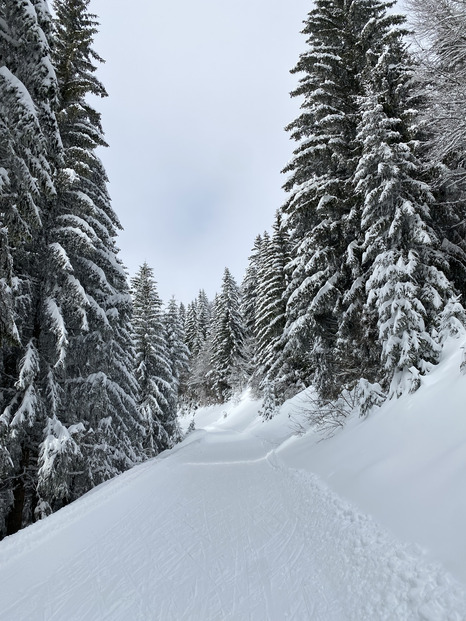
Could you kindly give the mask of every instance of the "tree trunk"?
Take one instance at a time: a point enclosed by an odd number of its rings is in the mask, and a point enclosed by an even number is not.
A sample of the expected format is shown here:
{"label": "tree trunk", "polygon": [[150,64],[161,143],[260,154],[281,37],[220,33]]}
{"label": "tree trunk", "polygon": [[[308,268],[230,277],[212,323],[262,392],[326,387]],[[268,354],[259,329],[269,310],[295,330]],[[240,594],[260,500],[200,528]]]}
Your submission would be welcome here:
{"label": "tree trunk", "polygon": [[14,499],[12,507],[6,519],[7,536],[16,533],[22,528],[23,522],[23,512],[25,501],[25,497],[26,493],[24,477],[29,460],[29,449],[24,449],[22,454],[21,465],[21,472],[15,479],[13,491]]}

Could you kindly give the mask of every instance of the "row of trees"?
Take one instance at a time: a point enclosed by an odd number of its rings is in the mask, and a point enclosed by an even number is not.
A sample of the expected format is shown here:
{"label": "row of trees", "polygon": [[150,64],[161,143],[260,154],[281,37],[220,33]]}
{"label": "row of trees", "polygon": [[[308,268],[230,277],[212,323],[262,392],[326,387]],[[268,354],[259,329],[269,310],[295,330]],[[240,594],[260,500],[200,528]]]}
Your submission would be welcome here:
{"label": "row of trees", "polygon": [[[416,53],[403,16],[392,14],[393,3],[377,0],[317,0],[304,25],[307,47],[292,72],[302,75],[293,96],[302,98],[301,113],[287,128],[297,145],[291,160],[285,169],[288,199],[276,217],[272,233],[265,233],[256,239],[241,291],[240,317],[234,323],[242,328],[229,331],[228,347],[249,362],[241,367],[255,391],[266,396],[268,414],[277,402],[310,385],[316,389],[315,412],[345,413],[344,403],[359,407],[362,414],[383,400],[417,388],[426,372],[438,361],[445,336],[463,330],[466,314],[460,301],[466,292],[465,193],[464,149],[465,145],[464,105],[466,83],[463,34],[466,23],[465,0],[410,0],[422,48]],[[188,342],[194,357],[188,388],[202,400],[226,398],[231,391],[238,372],[231,360],[221,363],[213,355],[222,303],[214,301],[210,338],[204,302],[200,299],[187,310]],[[192,327],[196,309],[201,309],[199,323],[203,346],[198,345]],[[229,365],[231,380],[216,381],[216,375]]]}
{"label": "row of trees", "polygon": [[221,291],[211,303],[203,291],[186,309],[172,300],[163,310],[150,266],[144,264],[132,281],[132,294],[114,243],[120,226],[106,190],[106,173],[95,151],[105,144],[99,115],[86,99],[89,94],[103,98],[107,93],[94,74],[100,58],[91,47],[98,23],[88,9],[89,0],[55,0],[53,21],[44,0],[0,0],[0,533],[10,533],[69,502],[102,481],[174,444],[180,437],[176,409],[227,400],[247,384],[264,399],[263,417],[272,416],[277,404],[306,386],[315,387],[317,416],[336,421],[354,404],[364,414],[375,404],[418,387],[424,374],[438,361],[445,335],[465,329],[466,315],[460,300],[466,290],[464,123],[464,0],[411,0],[424,47],[416,55],[408,45],[404,18],[389,12],[394,3],[377,0],[316,0],[304,26],[308,46],[293,71],[302,76],[293,95],[302,99],[301,114],[287,127],[297,145],[286,171],[288,199],[276,216],[272,231],[257,236],[241,287],[225,269]]}
{"label": "row of trees", "polygon": [[145,285],[136,281],[135,332],[132,327],[132,300],[126,275],[114,242],[120,226],[106,190],[107,177],[95,149],[105,144],[99,113],[88,103],[88,94],[105,98],[106,91],[95,75],[96,63],[102,61],[91,47],[98,23],[88,9],[89,0],[55,0],[55,19],[51,19],[46,0],[0,0],[0,535],[9,534],[77,498],[92,487],[174,443],[180,436],[176,421],[176,386],[168,385],[167,375],[179,372],[181,353],[170,350],[165,361],[157,360],[159,410],[149,420],[147,413],[152,406],[147,397],[147,369],[152,373],[153,353],[145,348],[144,321],[161,339],[157,301],[149,318],[141,306]]}

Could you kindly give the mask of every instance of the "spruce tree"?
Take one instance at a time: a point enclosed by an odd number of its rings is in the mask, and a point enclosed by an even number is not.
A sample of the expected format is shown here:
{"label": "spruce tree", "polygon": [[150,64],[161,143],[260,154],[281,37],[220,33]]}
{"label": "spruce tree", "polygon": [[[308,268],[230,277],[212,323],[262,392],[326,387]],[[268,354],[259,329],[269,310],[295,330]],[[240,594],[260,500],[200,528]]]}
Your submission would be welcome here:
{"label": "spruce tree", "polygon": [[199,353],[200,340],[198,330],[198,321],[197,300],[193,300],[188,306],[186,312],[185,328],[186,342],[191,356],[194,357]]}
{"label": "spruce tree", "polygon": [[[133,353],[130,324],[132,305],[125,270],[118,256],[115,240],[120,225],[111,205],[106,186],[107,176],[95,149],[106,146],[99,115],[88,102],[89,95],[106,96],[105,89],[94,74],[101,59],[92,48],[98,24],[95,16],[88,12],[89,0],[56,0],[54,6],[56,14],[52,60],[56,68],[59,89],[57,117],[64,154],[64,162],[57,178],[56,216],[49,234],[50,272],[55,275],[49,299],[53,309],[59,309],[61,320],[66,330],[66,347],[62,347],[65,372],[58,378],[59,390],[56,406],[49,410],[48,431],[41,447],[39,492],[44,500],[56,508],[65,495],[67,501],[74,499],[95,485],[125,470],[141,459],[141,430],[136,407],[136,384],[133,373]],[[78,448],[65,439],[70,430],[79,430]],[[80,467],[63,467],[63,463],[74,462],[78,457]]]}
{"label": "spruce tree", "polygon": [[2,329],[1,435],[9,455],[2,462],[10,465],[13,492],[4,506],[11,502],[6,527],[10,533],[81,495],[95,484],[127,468],[138,460],[140,427],[137,421],[130,326],[131,302],[124,269],[116,253],[115,238],[118,224],[106,191],[106,174],[94,150],[104,144],[98,114],[85,102],[87,94],[105,94],[92,76],[94,55],[91,48],[96,22],[87,12],[87,2],[56,2],[57,21],[54,29],[45,0],[20,0],[0,3],[1,59],[2,112],[0,128],[6,149],[2,148],[1,221],[2,260],[0,280],[8,309],[14,309],[15,326],[7,319],[8,330]]}
{"label": "spruce tree", "polygon": [[[267,390],[271,391],[271,382],[276,379],[276,371],[275,367],[283,349],[283,336],[286,320],[286,296],[287,281],[286,266],[289,260],[289,244],[288,233],[282,225],[282,218],[281,213],[277,212],[271,237],[264,234],[257,277],[256,307],[255,318],[255,332],[257,344],[255,359],[255,376],[263,389],[267,386]],[[281,386],[277,391],[283,395],[286,391],[286,386]]]}
{"label": "spruce tree", "polygon": [[250,362],[246,371],[250,379],[249,384],[253,392],[256,396],[260,396],[260,382],[254,371],[256,364],[255,360],[257,347],[256,332],[256,320],[258,288],[258,277],[262,252],[263,242],[263,237],[259,234],[255,239],[254,243],[243,280],[241,284],[241,313],[244,319],[245,331],[245,357]]}
{"label": "spruce tree", "polygon": [[353,179],[361,148],[357,140],[358,115],[357,98],[365,94],[364,73],[370,60],[381,53],[386,38],[394,27],[402,21],[400,17],[387,14],[387,9],[395,3],[376,0],[316,0],[314,9],[309,13],[303,33],[307,35],[308,48],[291,72],[304,74],[292,95],[303,97],[302,112],[287,128],[298,145],[291,161],[284,170],[289,175],[284,187],[290,195],[283,208],[290,237],[292,257],[288,265],[289,283],[287,290],[287,317],[279,375],[298,388],[313,383],[324,398],[335,397],[340,389],[339,370],[345,363],[338,358],[339,326],[345,294],[352,288],[355,275],[353,267],[354,247],[360,238],[360,206],[353,190]]}
{"label": "spruce tree", "polygon": [[0,254],[2,261],[0,268],[0,288],[2,292],[1,357],[0,433],[4,445],[2,462],[10,468],[10,482],[5,491],[2,517],[7,533],[12,533],[32,520],[35,507],[39,446],[43,436],[47,410],[52,407],[59,391],[53,371],[61,366],[66,334],[59,311],[50,300],[52,285],[49,269],[49,244],[48,233],[55,217],[56,175],[62,163],[62,150],[54,110],[57,99],[57,84],[50,57],[51,18],[45,0],[13,0],[0,3],[0,109],[0,132],[2,145],[0,157]]}
{"label": "spruce tree", "polygon": [[255,326],[256,315],[258,271],[260,262],[262,243],[263,239],[262,235],[257,235],[255,239],[244,277],[241,286],[241,310],[248,333],[254,335],[256,331]]}
{"label": "spruce tree", "polygon": [[216,402],[216,396],[213,385],[214,381],[214,376],[212,364],[213,330],[215,323],[216,311],[218,304],[218,296],[216,296],[213,303],[208,305],[208,313],[209,321],[206,327],[205,339],[199,337],[199,325],[197,317],[201,300],[200,294],[191,307],[195,312],[193,321],[195,322],[194,332],[198,346],[196,353],[191,356],[189,371],[187,382],[188,388],[188,399],[191,408],[195,408],[201,405],[209,405]]}
{"label": "spruce tree", "polygon": [[223,276],[221,293],[219,295],[215,310],[215,317],[212,327],[211,374],[213,382],[213,389],[220,404],[229,399],[235,391],[241,388],[245,382],[245,358],[244,354],[245,332],[244,320],[241,315],[239,288],[227,267]]}
{"label": "spruce tree", "polygon": [[189,350],[185,342],[184,330],[181,321],[179,308],[174,298],[172,296],[164,316],[166,345],[177,401],[177,406],[185,391],[184,386],[189,367]]}
{"label": "spruce tree", "polygon": [[173,376],[161,308],[162,304],[156,289],[152,269],[145,262],[132,280],[134,304],[133,322],[134,326],[134,340],[136,353],[135,372],[139,387],[138,398],[138,408],[145,432],[144,449],[147,457],[152,457],[164,450],[173,446],[180,438],[180,434],[177,416],[176,380]]}
{"label": "spruce tree", "polygon": [[360,100],[361,114],[358,137],[363,145],[363,152],[356,171],[357,191],[364,199],[362,212],[363,258],[368,299],[361,316],[370,316],[371,310],[376,309],[378,330],[381,347],[380,358],[382,368],[377,379],[393,395],[399,395],[407,389],[415,389],[419,384],[419,375],[437,361],[440,347],[437,337],[438,318],[455,294],[455,289],[444,273],[448,267],[432,222],[431,212],[434,200],[430,187],[423,180],[424,166],[417,155],[418,144],[410,81],[412,70],[412,63],[399,34],[392,33],[389,42],[367,78],[368,95]]}

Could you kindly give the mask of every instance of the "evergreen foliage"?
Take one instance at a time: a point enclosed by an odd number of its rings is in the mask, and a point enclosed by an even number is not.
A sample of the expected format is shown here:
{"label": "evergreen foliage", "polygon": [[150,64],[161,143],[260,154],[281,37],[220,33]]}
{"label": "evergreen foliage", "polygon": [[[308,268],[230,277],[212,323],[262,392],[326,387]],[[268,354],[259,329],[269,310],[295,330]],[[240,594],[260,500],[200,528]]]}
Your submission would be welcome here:
{"label": "evergreen foliage", "polygon": [[97,21],[87,11],[88,0],[56,0],[57,19],[53,24],[45,0],[15,0],[0,3],[0,91],[2,149],[0,153],[0,287],[2,295],[0,412],[2,448],[0,468],[7,473],[9,483],[1,491],[1,519],[8,534],[73,500],[96,484],[124,470],[139,460],[141,427],[138,423],[130,322],[132,309],[125,271],[116,253],[115,238],[119,225],[107,195],[105,171],[94,150],[105,145],[98,115],[86,101],[87,94],[105,96],[105,90],[93,75],[98,57],[91,48]]}
{"label": "evergreen foliage", "polygon": [[[197,342],[200,347],[197,352],[191,356],[187,385],[188,405],[195,408],[199,405],[208,405],[216,402],[216,397],[213,385],[213,370],[211,357],[213,334],[212,326],[215,325],[216,310],[218,303],[218,296],[217,296],[212,304],[208,304],[209,314],[209,322],[206,328],[206,335],[204,340],[197,338]],[[200,295],[198,298],[190,307],[197,310],[194,318],[195,334],[199,333],[197,321],[197,311]]]}
{"label": "evergreen foliage", "polygon": [[[261,250],[261,258],[257,276],[257,294],[255,320],[254,328],[257,341],[257,346],[255,360],[255,374],[262,387],[271,386],[271,380],[275,378],[276,372],[275,367],[283,349],[283,336],[286,320],[286,300],[287,278],[286,267],[289,261],[289,239],[287,231],[282,225],[282,213],[277,212],[274,223],[272,237],[264,234]],[[287,389],[283,385],[279,391],[283,394]]]}
{"label": "evergreen foliage", "polygon": [[377,373],[377,378],[386,389],[391,382],[389,394],[402,394],[406,377],[409,386],[416,388],[419,382],[419,374],[437,361],[440,347],[437,337],[438,317],[455,293],[453,285],[446,277],[448,266],[433,225],[431,214],[434,198],[430,188],[423,180],[424,167],[418,157],[416,121],[410,94],[411,64],[399,34],[397,38],[392,34],[390,41],[371,72],[368,87],[369,94],[361,100],[361,119],[358,136],[363,145],[363,153],[356,172],[357,192],[363,195],[362,230],[364,235],[363,262],[366,267],[368,304],[377,307],[379,336],[382,348],[381,359],[385,372]]}
{"label": "evergreen foliage", "polygon": [[410,15],[416,26],[416,38],[419,45],[415,47],[417,62],[415,75],[417,91],[421,100],[421,117],[428,133],[426,154],[431,173],[436,202],[432,214],[436,231],[442,243],[442,249],[449,261],[449,276],[464,298],[466,290],[466,173],[464,153],[466,146],[466,125],[464,115],[464,102],[466,98],[466,83],[464,33],[466,25],[466,8],[463,0],[444,0],[437,2],[430,0],[408,0],[407,4],[410,9]]}
{"label": "evergreen foliage", "polygon": [[59,311],[50,300],[52,285],[47,268],[48,250],[47,233],[53,220],[56,193],[55,178],[62,161],[62,150],[54,110],[57,99],[58,87],[50,56],[50,40],[51,20],[46,3],[41,0],[15,0],[0,3],[0,113],[0,238],[1,246],[0,287],[2,294],[1,347],[1,378],[0,415],[1,435],[4,445],[2,462],[8,466],[10,477],[1,503],[4,511],[2,518],[7,533],[12,533],[33,519],[34,505],[36,501],[37,461],[47,410],[52,407],[59,392],[53,370],[61,366],[66,337]]}
{"label": "evergreen foliage", "polygon": [[177,398],[177,403],[179,403],[183,393],[183,383],[185,382],[189,367],[189,350],[185,342],[184,330],[180,314],[180,310],[174,298],[172,296],[164,316],[166,345],[175,391]]}
{"label": "evergreen foliage", "polygon": [[179,439],[180,435],[177,417],[177,381],[173,374],[173,369],[167,342],[163,316],[161,308],[162,304],[156,289],[152,269],[145,262],[132,280],[134,303],[134,313],[133,317],[136,358],[135,372],[139,387],[138,398],[138,408],[145,431],[144,448],[147,457],[152,457],[164,450],[173,446]]}
{"label": "evergreen foliage", "polygon": [[[71,477],[68,499],[79,496],[93,486],[127,469],[141,458],[141,431],[136,408],[136,385],[133,374],[133,352],[131,338],[131,321],[132,305],[125,271],[117,255],[115,240],[120,225],[111,205],[106,186],[107,176],[95,149],[106,146],[99,115],[86,100],[89,95],[106,96],[105,88],[95,76],[96,62],[103,62],[91,47],[97,28],[96,17],[88,12],[89,0],[56,0],[54,4],[56,15],[52,60],[56,69],[59,88],[57,119],[64,152],[64,163],[57,180],[56,221],[50,232],[50,271],[56,275],[51,300],[52,308],[58,308],[66,329],[66,372],[60,382],[61,404],[46,428],[56,430],[58,425],[82,428],[79,452],[70,443],[71,456],[80,455],[85,465],[78,474]],[[46,456],[45,447],[54,445],[55,434],[46,435],[41,455]],[[45,500],[52,504],[54,497],[49,495]],[[41,464],[41,473],[48,473],[47,469]],[[51,487],[41,483],[42,490]]]}
{"label": "evergreen foliage", "polygon": [[298,142],[293,158],[284,170],[289,175],[284,187],[291,194],[283,208],[291,236],[292,259],[288,267],[290,278],[287,293],[287,317],[281,373],[298,386],[307,385],[312,381],[323,396],[332,397],[339,391],[336,348],[338,340],[340,309],[344,292],[350,290],[353,273],[351,267],[352,251],[359,236],[358,202],[352,190],[353,179],[360,149],[356,139],[358,118],[356,105],[357,97],[364,94],[363,76],[370,58],[380,52],[391,31],[402,19],[387,15],[386,9],[393,4],[371,0],[357,0],[350,2],[339,0],[317,0],[307,19],[303,33],[307,35],[308,50],[302,54],[293,72],[304,74],[292,95],[304,97],[301,115],[288,126],[292,138]]}
{"label": "evergreen foliage", "polygon": [[425,47],[414,59],[405,42],[404,18],[390,13],[394,3],[381,0],[316,0],[303,29],[308,45],[292,72],[302,74],[292,96],[302,98],[301,114],[286,128],[297,145],[286,169],[288,200],[277,214],[272,231],[257,235],[240,291],[228,268],[212,305],[203,289],[187,308],[171,300],[163,312],[152,270],[145,262],[132,281],[132,297],[115,242],[120,226],[108,194],[106,173],[96,149],[106,146],[100,115],[89,102],[89,96],[106,97],[106,90],[95,74],[101,59],[92,47],[99,23],[89,9],[90,0],[54,0],[55,20],[51,19],[46,0],[0,0],[0,535],[9,534],[67,504],[97,484],[174,445],[181,437],[176,410],[225,401],[249,384],[264,399],[260,413],[265,421],[274,415],[281,400],[308,386],[315,388],[311,417],[322,429],[337,429],[352,410],[366,416],[374,406],[418,387],[424,374],[437,362],[446,338],[466,334],[466,314],[461,297],[466,295],[466,198],[464,98],[466,82],[464,40],[465,0],[410,0]]}
{"label": "evergreen foliage", "polygon": [[222,287],[215,308],[215,316],[212,326],[212,346],[210,358],[212,368],[210,372],[212,379],[213,389],[217,399],[220,403],[224,402],[246,383],[244,368],[245,362],[244,350],[245,340],[245,326],[240,310],[240,301],[239,288],[227,267],[223,274]]}

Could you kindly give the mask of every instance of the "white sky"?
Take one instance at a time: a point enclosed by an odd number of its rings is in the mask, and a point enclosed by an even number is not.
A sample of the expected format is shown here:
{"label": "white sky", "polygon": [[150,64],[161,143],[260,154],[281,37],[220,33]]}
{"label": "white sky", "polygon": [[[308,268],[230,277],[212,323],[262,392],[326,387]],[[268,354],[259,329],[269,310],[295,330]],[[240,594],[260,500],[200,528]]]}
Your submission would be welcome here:
{"label": "white sky", "polygon": [[122,259],[132,275],[145,259],[153,267],[161,298],[167,302],[171,295],[186,303],[193,299],[200,288],[204,288],[210,298],[219,290],[224,267],[229,267],[239,282],[242,278],[255,236],[272,225],[275,211],[284,201],[282,169],[291,156],[294,145],[283,128],[298,114],[299,102],[288,96],[299,78],[288,74],[305,48],[305,37],[300,34],[302,23],[312,6],[310,0],[238,0],[232,2],[213,0],[154,2],[148,0],[92,0],[90,10],[98,15],[101,26],[94,47],[107,61],[97,73],[109,92],[109,98],[98,105],[103,114],[103,124],[110,147],[101,153],[109,178],[113,205],[125,229],[119,238]]}

